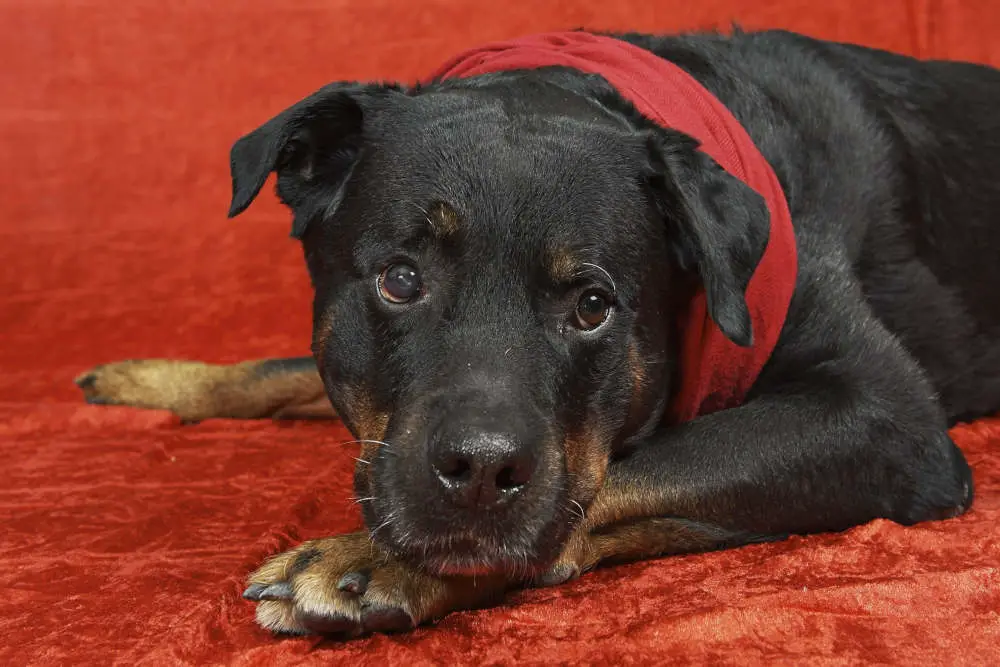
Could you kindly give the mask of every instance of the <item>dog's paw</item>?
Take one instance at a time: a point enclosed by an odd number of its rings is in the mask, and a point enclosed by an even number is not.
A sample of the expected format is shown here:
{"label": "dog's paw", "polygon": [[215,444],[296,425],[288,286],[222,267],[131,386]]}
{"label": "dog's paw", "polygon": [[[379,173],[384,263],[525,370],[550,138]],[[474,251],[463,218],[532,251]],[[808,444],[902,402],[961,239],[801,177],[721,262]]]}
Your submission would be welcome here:
{"label": "dog's paw", "polygon": [[149,359],[121,361],[98,366],[81,374],[74,379],[75,384],[81,389],[87,402],[100,405],[121,405],[157,409],[170,409],[177,397],[172,395],[171,389],[176,383],[178,375],[186,370],[189,376],[194,369],[187,366],[205,366],[194,362],[181,362]]}
{"label": "dog's paw", "polygon": [[548,569],[532,578],[529,584],[538,588],[556,586],[576,579],[596,564],[593,544],[587,529],[581,528],[572,535],[564,546],[562,552],[558,558]]}
{"label": "dog's paw", "polygon": [[256,620],[262,627],[282,634],[319,634],[347,638],[378,632],[390,632],[406,630],[455,610],[479,607],[498,599],[506,589],[506,581],[499,577],[438,577],[419,571],[394,558],[372,543],[366,531],[336,537],[311,541],[272,558],[250,576],[244,598],[258,602]]}
{"label": "dog's paw", "polygon": [[172,411],[186,421],[195,421],[214,416],[215,408],[212,390],[227,367],[188,361],[148,359],[121,361],[98,366],[76,377],[74,382],[82,391],[87,403],[99,405],[115,405]]}

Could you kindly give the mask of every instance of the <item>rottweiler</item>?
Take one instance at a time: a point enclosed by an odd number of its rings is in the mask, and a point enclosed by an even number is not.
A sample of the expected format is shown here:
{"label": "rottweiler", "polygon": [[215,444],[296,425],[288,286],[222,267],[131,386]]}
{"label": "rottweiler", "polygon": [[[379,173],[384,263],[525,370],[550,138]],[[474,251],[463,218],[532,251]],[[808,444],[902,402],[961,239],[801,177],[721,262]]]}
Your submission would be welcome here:
{"label": "rottweiler", "polygon": [[250,576],[245,597],[255,602],[259,624],[276,632],[351,635],[407,629],[455,610],[490,605],[514,588],[561,584],[600,564],[719,549],[822,531],[839,531],[881,517],[905,525],[954,517],[969,509],[974,494],[970,467],[949,436],[948,426],[1000,410],[1000,221],[1000,71],[976,64],[922,60],[783,31],[660,35],[571,32],[536,35],[464,51],[419,84],[339,82],[324,87],[238,140],[232,148],[232,218],[250,205],[274,171],[278,198],[290,209],[314,288],[313,356],[222,365],[166,360],[136,360],[102,365],[76,379],[90,402],[172,410],[183,419],[340,417],[361,444],[353,479],[368,530],[304,543],[269,560]]}

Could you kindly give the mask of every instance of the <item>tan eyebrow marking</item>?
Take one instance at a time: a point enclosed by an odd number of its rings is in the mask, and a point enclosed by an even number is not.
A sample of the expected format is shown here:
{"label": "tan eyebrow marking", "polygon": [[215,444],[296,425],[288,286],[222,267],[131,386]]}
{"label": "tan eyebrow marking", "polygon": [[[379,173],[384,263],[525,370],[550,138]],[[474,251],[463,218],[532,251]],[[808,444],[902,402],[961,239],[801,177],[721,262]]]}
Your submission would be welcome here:
{"label": "tan eyebrow marking", "polygon": [[430,209],[428,210],[418,206],[418,208],[424,215],[434,235],[439,238],[444,238],[452,236],[456,234],[461,230],[462,224],[462,218],[451,206],[444,202],[438,201],[431,205]]}
{"label": "tan eyebrow marking", "polygon": [[551,250],[547,253],[546,262],[549,273],[554,280],[561,283],[569,282],[578,275],[578,269],[580,265],[572,253],[567,248],[556,248]]}

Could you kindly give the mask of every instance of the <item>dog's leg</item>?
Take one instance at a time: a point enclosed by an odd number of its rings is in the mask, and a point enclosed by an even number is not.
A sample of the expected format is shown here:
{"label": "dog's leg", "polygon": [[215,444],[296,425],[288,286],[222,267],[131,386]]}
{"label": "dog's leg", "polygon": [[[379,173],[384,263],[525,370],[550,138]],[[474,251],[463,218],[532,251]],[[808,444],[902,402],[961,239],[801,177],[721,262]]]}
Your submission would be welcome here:
{"label": "dog's leg", "polygon": [[972,478],[967,462],[947,434],[945,417],[917,364],[877,322],[860,312],[830,325],[832,342],[845,335],[835,354],[811,352],[812,364],[805,355],[774,363],[744,406],[708,415],[660,433],[610,463],[605,482],[555,566],[535,583],[546,585],[570,579],[601,562],[631,560],[677,553],[702,551],[799,534],[841,530],[881,517],[904,524],[954,517],[968,509],[972,499]]}
{"label": "dog's leg", "polygon": [[153,359],[124,361],[99,366],[80,375],[74,382],[83,390],[87,402],[96,404],[119,405],[172,411],[186,421],[197,421],[209,418],[276,418],[281,419],[304,418],[331,418],[336,416],[330,403],[312,357],[260,360],[228,365],[205,364],[201,362]]}
{"label": "dog's leg", "polygon": [[[786,340],[782,358],[773,359],[744,406],[708,415],[654,435],[610,461],[604,483],[556,562],[534,582],[547,585],[569,580],[599,563],[709,550],[780,538],[789,534],[841,530],[881,516],[904,523],[954,516],[968,509],[972,494],[971,470],[947,434],[945,418],[916,362],[866,310],[837,314],[833,304],[823,325],[831,344],[818,351],[814,342]],[[524,581],[502,576],[451,578],[433,576],[382,551],[365,532],[306,543],[274,558],[252,575],[246,597],[259,601],[258,622],[281,633],[328,632],[350,635],[377,630],[405,629],[448,612],[488,604]],[[804,329],[802,336],[815,337],[815,330]]]}
{"label": "dog's leg", "polygon": [[[610,462],[605,481],[557,561],[532,583],[548,586],[567,581],[598,564],[701,551],[782,538],[789,534],[841,530],[881,516],[905,523],[955,516],[969,507],[972,489],[969,467],[946,433],[944,417],[911,358],[874,322],[878,338],[842,347],[845,358],[779,366],[744,406],[702,417],[654,436]],[[405,629],[455,610],[491,604],[506,591],[527,583],[507,576],[436,577],[383,551],[365,532],[308,542],[270,560],[250,577],[246,598],[260,602],[256,615],[260,625],[279,632],[354,635],[374,631]],[[845,320],[847,326],[863,332],[868,325]]]}

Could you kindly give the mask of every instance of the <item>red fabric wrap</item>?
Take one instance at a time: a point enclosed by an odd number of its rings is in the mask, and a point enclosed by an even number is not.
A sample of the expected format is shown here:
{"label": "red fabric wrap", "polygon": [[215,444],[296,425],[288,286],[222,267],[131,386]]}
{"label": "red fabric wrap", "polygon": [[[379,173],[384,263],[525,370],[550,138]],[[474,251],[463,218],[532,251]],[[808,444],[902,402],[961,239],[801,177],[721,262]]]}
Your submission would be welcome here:
{"label": "red fabric wrap", "polygon": [[794,235],[786,200],[775,174],[740,123],[718,99],[682,69],[648,51],[618,39],[581,32],[555,32],[493,43],[462,52],[440,67],[430,78],[468,77],[492,72],[562,65],[602,76],[644,115],[664,127],[678,130],[698,140],[703,150],[731,174],[763,196],[770,213],[771,231],[766,250],[745,294],[755,337],[751,347],[743,348],[729,341],[708,315],[704,290],[697,292],[682,323],[680,387],[671,408],[671,417],[678,422],[740,404],[772,353],[784,323],[795,284],[797,263]]}

